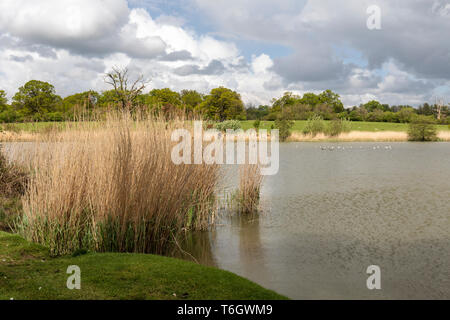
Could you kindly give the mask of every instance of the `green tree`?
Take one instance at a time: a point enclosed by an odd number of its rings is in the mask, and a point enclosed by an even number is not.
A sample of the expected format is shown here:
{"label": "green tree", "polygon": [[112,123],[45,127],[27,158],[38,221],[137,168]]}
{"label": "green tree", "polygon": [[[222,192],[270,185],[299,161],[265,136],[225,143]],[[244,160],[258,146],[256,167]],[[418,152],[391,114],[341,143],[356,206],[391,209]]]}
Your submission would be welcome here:
{"label": "green tree", "polygon": [[291,130],[294,124],[294,121],[288,119],[288,117],[284,114],[282,114],[275,122],[275,126],[279,131],[279,138],[281,142],[283,142],[287,140],[291,135],[292,134]]}
{"label": "green tree", "polygon": [[421,115],[415,115],[411,120],[408,129],[408,137],[410,141],[437,141],[437,130],[435,125],[435,121],[430,117],[425,116]]}
{"label": "green tree", "polygon": [[245,114],[244,105],[241,99],[241,96],[236,92],[224,87],[219,87],[211,90],[210,94],[205,97],[204,101],[200,104],[199,108],[208,118],[219,121],[229,120],[236,119],[241,120],[245,119]]}
{"label": "green tree", "polygon": [[300,101],[301,104],[309,105],[309,106],[313,107],[320,103],[321,102],[319,96],[313,93],[305,93]]}
{"label": "green tree", "polygon": [[336,113],[340,113],[344,111],[345,110],[343,104],[340,99],[340,95],[330,90],[327,90],[323,92],[317,97],[319,97],[320,103],[329,105],[333,108],[333,112]]}
{"label": "green tree", "polygon": [[168,88],[165,88],[161,89],[154,89],[147,95],[150,97],[150,101],[152,101],[160,106],[168,105],[169,104],[173,106],[181,106],[182,102],[180,94]]}
{"label": "green tree", "polygon": [[181,93],[181,100],[186,107],[187,109],[192,110],[198,107],[203,101],[203,95],[198,92],[194,90],[182,90]]}
{"label": "green tree", "polygon": [[94,109],[97,103],[100,99],[100,95],[96,92],[92,90],[84,92],[73,94],[63,99],[62,103],[64,112],[69,112],[73,110],[75,106],[83,107],[89,110]]}
{"label": "green tree", "polygon": [[283,96],[281,98],[272,100],[272,109],[269,111],[272,113],[277,113],[282,111],[285,107],[295,105],[293,104],[299,103],[300,99],[299,95],[295,95],[291,92],[285,92]]}
{"label": "green tree", "polygon": [[381,103],[375,100],[372,100],[363,105],[363,107],[365,107],[368,112],[373,112],[377,110],[383,111],[383,107]]}
{"label": "green tree", "polygon": [[45,116],[45,114],[56,111],[58,105],[63,100],[57,95],[56,95],[54,86],[46,82],[31,80],[22,87],[20,87],[18,92],[13,96],[13,106],[15,110],[17,110],[27,116],[33,115],[39,118]]}
{"label": "green tree", "polygon": [[410,107],[402,107],[398,112],[397,114],[398,118],[401,123],[406,123],[410,122],[412,118],[415,114],[415,112],[414,108]]}
{"label": "green tree", "polygon": [[0,112],[5,111],[7,107],[7,103],[8,101],[6,96],[6,92],[4,90],[0,90]]}

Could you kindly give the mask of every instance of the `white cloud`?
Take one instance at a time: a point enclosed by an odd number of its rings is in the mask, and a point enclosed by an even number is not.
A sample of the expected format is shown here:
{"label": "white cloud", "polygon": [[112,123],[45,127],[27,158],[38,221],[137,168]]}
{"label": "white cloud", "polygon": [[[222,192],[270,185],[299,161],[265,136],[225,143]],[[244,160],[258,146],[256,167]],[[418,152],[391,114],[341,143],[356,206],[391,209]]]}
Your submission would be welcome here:
{"label": "white cloud", "polygon": [[[371,33],[366,27],[366,6],[374,4],[373,0],[351,0],[337,4],[335,0],[282,0],[275,2],[271,0],[177,0],[190,5],[193,11],[199,9],[201,16],[211,28],[211,33],[194,31],[192,24],[187,24],[184,17],[174,16],[167,12],[157,16],[148,1],[133,0],[133,5],[141,5],[151,9],[130,9],[126,0],[0,0],[0,88],[7,90],[10,96],[28,80],[37,79],[53,82],[59,94],[65,95],[91,88],[98,90],[107,89],[102,79],[105,72],[114,66],[128,66],[134,74],[142,74],[152,79],[151,87],[169,87],[175,90],[194,89],[206,92],[220,84],[239,91],[247,102],[266,104],[273,98],[288,90],[300,93],[330,89],[340,93],[347,107],[375,98],[387,103],[421,103],[430,98],[436,90],[447,93],[450,79],[450,48],[444,30],[450,30],[448,0],[387,1],[375,0],[382,8],[383,30]],[[291,54],[246,53],[247,59],[237,46],[249,39],[260,43],[281,45],[291,49]],[[344,58],[336,48],[348,48],[350,54]]]}
{"label": "white cloud", "polygon": [[0,3],[0,30],[3,29],[15,36],[34,40],[39,39],[54,42],[65,41],[70,38],[80,40],[89,40],[102,38],[113,32],[115,32],[128,20],[128,8],[126,0],[110,0],[106,1],[98,0],[41,0],[37,1],[21,0],[2,0]]}

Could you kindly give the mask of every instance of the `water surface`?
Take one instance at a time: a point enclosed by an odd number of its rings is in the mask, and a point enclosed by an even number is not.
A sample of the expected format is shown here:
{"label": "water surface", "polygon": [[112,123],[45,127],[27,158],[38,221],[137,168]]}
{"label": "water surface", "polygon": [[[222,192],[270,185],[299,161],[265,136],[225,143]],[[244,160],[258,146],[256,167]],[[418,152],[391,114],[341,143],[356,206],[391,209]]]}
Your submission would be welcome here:
{"label": "water surface", "polygon": [[[293,299],[450,299],[450,143],[351,143],[345,144],[291,143],[280,146],[280,170],[277,176],[266,177],[263,185],[259,218],[224,218],[210,236],[205,262],[236,273]],[[367,267],[371,265],[379,265],[382,273],[382,290],[367,290]],[[227,168],[231,177],[227,182],[232,189],[237,185],[236,169]]]}

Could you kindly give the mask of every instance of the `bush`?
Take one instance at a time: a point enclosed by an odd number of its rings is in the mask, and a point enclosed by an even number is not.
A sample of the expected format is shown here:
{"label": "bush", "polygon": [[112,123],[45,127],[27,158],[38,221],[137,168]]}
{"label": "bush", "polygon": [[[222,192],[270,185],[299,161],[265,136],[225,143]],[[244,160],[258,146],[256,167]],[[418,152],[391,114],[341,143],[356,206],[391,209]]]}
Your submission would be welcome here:
{"label": "bush", "polygon": [[259,130],[261,123],[261,121],[260,120],[256,120],[255,122],[254,120],[253,127],[256,129],[254,130]]}
{"label": "bush", "polygon": [[238,130],[242,128],[241,125],[240,121],[236,120],[226,120],[228,121],[220,122],[215,124],[215,129],[225,132],[227,130]]}
{"label": "bush", "polygon": [[339,136],[341,133],[350,131],[350,126],[349,121],[341,119],[335,119],[331,121],[330,121],[328,125],[325,130],[327,135],[334,137]]}
{"label": "bush", "polygon": [[325,131],[325,124],[323,118],[317,115],[314,116],[308,119],[306,126],[303,131],[304,134],[310,134],[314,138],[317,134],[322,133]]}
{"label": "bush", "polygon": [[282,117],[282,118],[277,119],[275,122],[275,129],[276,127],[279,131],[279,137],[280,141],[284,142],[285,141],[291,136],[291,129],[294,124],[294,121],[290,120],[287,119]]}
{"label": "bush", "polygon": [[409,141],[437,141],[437,131],[434,119],[430,118],[426,116],[414,116],[411,121],[408,128],[408,137]]}

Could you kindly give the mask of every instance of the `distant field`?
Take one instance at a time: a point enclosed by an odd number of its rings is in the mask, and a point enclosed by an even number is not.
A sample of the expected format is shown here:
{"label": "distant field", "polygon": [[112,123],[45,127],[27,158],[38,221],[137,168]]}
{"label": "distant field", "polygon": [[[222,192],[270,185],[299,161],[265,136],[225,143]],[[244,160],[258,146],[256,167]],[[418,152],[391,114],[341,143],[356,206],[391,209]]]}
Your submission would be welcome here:
{"label": "distant field", "polygon": [[[350,122],[351,130],[354,131],[377,132],[387,131],[406,132],[408,128],[408,124],[402,123],[371,122]],[[295,121],[292,131],[302,132],[306,125],[307,121]],[[261,121],[260,129],[270,129],[274,121]],[[242,126],[245,130],[253,127],[254,121],[242,121]],[[438,125],[438,131],[450,131],[449,127],[446,125]]]}
{"label": "distant field", "polygon": [[[406,132],[408,128],[408,124],[402,123],[371,122],[350,122],[351,131],[378,132],[388,131],[401,132]],[[71,122],[37,122],[33,123],[0,124],[0,129],[7,131],[12,131],[11,128],[18,131],[22,131],[32,133],[45,131],[46,129],[53,128],[58,128],[63,129],[68,126]],[[292,131],[296,132],[302,132],[306,125],[307,121],[295,121]],[[261,121],[260,129],[270,129],[274,123],[274,121]],[[246,130],[253,127],[254,121],[242,121],[242,128]],[[437,125],[438,131],[450,131],[449,126],[447,125]]]}

